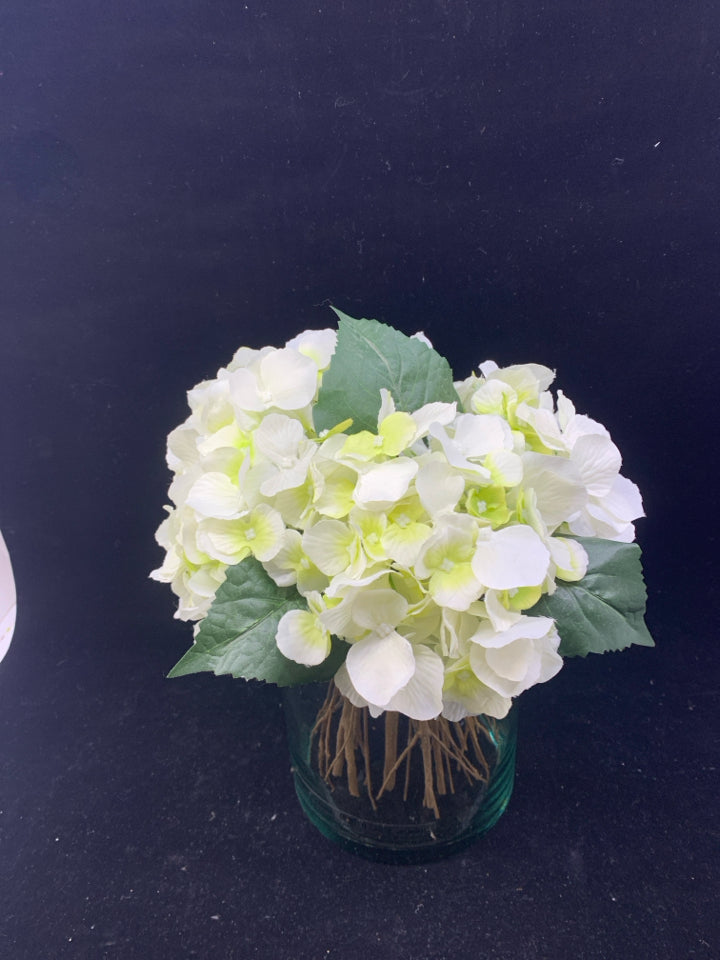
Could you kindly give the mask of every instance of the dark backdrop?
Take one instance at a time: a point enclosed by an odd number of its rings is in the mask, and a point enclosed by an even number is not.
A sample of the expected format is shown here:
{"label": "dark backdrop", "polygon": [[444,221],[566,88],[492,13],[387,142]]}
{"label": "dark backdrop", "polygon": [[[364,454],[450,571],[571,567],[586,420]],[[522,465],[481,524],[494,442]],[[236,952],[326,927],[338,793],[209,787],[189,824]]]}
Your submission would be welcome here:
{"label": "dark backdrop", "polygon": [[[0,954],[19,958],[408,958],[711,958],[720,956],[718,897],[716,576],[718,232],[720,155],[719,8],[710,0],[538,4],[529,0],[173,0],[98,4],[85,0],[5,0],[0,11],[0,525],[14,561],[20,603],[16,635],[0,673]],[[428,867],[393,868],[356,861],[314,834],[295,804],[276,690],[215,677],[163,678],[190,641],[167,589],[145,578],[162,557],[152,538],[166,498],[165,435],[186,416],[184,391],[228,361],[238,345],[279,344],[302,328],[332,323],[328,304],[411,331],[423,329],[462,377],[481,360],[548,363],[577,407],[607,424],[645,498],[647,517],[638,524],[649,589],[648,621],[659,646],[568,664],[557,679],[523,697],[517,783],[510,809],[490,835],[462,856]]]}

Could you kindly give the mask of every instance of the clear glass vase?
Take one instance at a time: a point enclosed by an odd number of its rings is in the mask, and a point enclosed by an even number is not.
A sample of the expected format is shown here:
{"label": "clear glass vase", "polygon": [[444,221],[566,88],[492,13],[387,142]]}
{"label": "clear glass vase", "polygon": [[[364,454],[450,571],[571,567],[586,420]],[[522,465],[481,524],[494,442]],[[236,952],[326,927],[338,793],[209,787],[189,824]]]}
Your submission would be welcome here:
{"label": "clear glass vase", "polygon": [[370,859],[393,863],[419,863],[439,859],[463,849],[493,827],[505,809],[513,789],[517,722],[515,706],[503,720],[480,716],[453,723],[440,719],[419,722],[389,711],[374,720],[366,708],[353,707],[332,684],[322,683],[284,689],[284,705],[296,793],[307,816],[323,835],[350,851]]}

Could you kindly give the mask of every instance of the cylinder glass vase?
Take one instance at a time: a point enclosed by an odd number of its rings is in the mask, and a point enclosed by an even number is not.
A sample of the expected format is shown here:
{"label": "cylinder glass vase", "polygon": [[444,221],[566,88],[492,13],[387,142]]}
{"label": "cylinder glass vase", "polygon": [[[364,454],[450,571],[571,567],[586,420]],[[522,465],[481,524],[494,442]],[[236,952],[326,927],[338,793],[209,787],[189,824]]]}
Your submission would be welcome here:
{"label": "cylinder glass vase", "polygon": [[367,708],[353,707],[332,684],[322,683],[284,689],[284,706],[295,788],[304,812],[320,832],[347,850],[370,859],[393,863],[422,863],[448,856],[471,844],[495,824],[505,809],[513,789],[517,722],[515,707],[501,720],[483,716],[470,717],[456,723],[442,719],[415,721],[391,711],[372,719]]}

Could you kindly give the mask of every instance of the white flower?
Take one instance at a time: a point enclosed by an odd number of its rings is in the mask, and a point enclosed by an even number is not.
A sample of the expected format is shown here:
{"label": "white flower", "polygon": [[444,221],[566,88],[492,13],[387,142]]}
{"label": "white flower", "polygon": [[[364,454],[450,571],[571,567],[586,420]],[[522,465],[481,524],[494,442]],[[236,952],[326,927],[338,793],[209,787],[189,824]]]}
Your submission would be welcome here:
{"label": "white flower", "polygon": [[[275,351],[276,347],[268,346],[256,349],[243,346],[236,351],[231,361],[226,368],[227,372],[232,372],[238,369],[250,366],[258,361],[263,357]],[[220,374],[224,372],[221,369]]]}
{"label": "white flower", "polygon": [[484,586],[474,569],[475,544],[479,529],[473,518],[463,514],[450,514],[439,517],[434,531],[424,544],[413,568],[417,577],[428,582],[427,590],[438,605],[460,611],[465,610],[482,594]]}
{"label": "white flower", "polygon": [[551,533],[566,520],[579,514],[585,507],[588,497],[587,491],[576,464],[562,457],[530,452],[525,452],[522,457],[524,475],[522,483],[523,487],[532,489],[535,494],[537,509],[547,530]]}
{"label": "white flower", "polygon": [[208,472],[198,477],[187,495],[186,502],[200,517],[209,517],[221,519],[233,519],[239,517],[246,508],[246,504],[240,489],[226,474],[215,472]]}
{"label": "white flower", "polygon": [[531,429],[548,449],[563,452],[567,451],[566,444],[556,417],[552,410],[545,407],[537,407],[524,403],[519,403],[515,412],[517,420],[521,426],[525,425]]}
{"label": "white flower", "polygon": [[416,432],[413,439],[413,443],[427,435],[434,423],[442,426],[446,426],[453,422],[457,415],[457,403],[432,402],[424,405],[410,415],[416,426]]}
{"label": "white flower", "polygon": [[186,565],[199,566],[208,563],[210,559],[197,545],[198,522],[195,513],[185,506],[175,509],[167,506],[168,515],[161,523],[156,533],[156,540],[167,552],[162,566],[150,573],[151,578],[164,582],[172,582],[182,571]]}
{"label": "white flower", "polygon": [[[335,676],[335,682],[341,693],[357,706],[368,707],[372,716],[376,717],[386,710],[399,712],[416,720],[429,720],[439,716],[443,708],[443,699],[442,694],[444,670],[442,659],[426,645],[416,644],[411,647],[415,668],[406,683],[402,686],[383,704],[379,704],[361,695],[354,685],[348,669],[347,662],[340,667]],[[385,696],[385,691],[380,692],[371,685],[366,690],[374,696]]]}
{"label": "white flower", "polygon": [[236,564],[246,557],[252,555],[262,562],[273,559],[283,544],[284,522],[280,512],[265,504],[260,504],[241,517],[228,521],[209,519],[201,522],[198,531],[198,544],[212,559],[228,564]]}
{"label": "white flower", "polygon": [[560,642],[553,620],[549,618],[521,616],[512,626],[501,632],[496,632],[490,623],[482,624],[470,639],[471,645],[469,657],[473,672],[479,680],[502,697],[513,698],[535,684],[547,681],[561,669],[563,661],[557,652]]}
{"label": "white flower", "polygon": [[620,452],[612,442],[606,428],[588,417],[576,414],[567,405],[563,413],[567,417],[563,435],[570,453],[570,461],[577,469],[581,481],[587,492],[587,500],[575,511],[566,515],[569,530],[577,535],[601,537],[622,542],[632,542],[635,533],[632,521],[644,515],[641,495],[636,485],[619,473],[622,463]]}
{"label": "white flower", "polygon": [[354,505],[353,495],[358,476],[356,469],[333,458],[344,441],[344,436],[335,436],[323,442],[310,462],[310,473],[313,485],[313,507],[319,514],[336,519],[345,518]]}
{"label": "white flower", "polygon": [[511,590],[521,587],[541,585],[546,576],[550,560],[550,555],[542,540],[529,526],[515,525],[495,531],[485,528],[479,531],[471,566],[475,577],[484,587],[499,590]]}
{"label": "white flower", "polygon": [[171,584],[173,591],[179,599],[178,608],[174,617],[184,621],[197,621],[205,617],[213,601],[216,592],[225,579],[226,564],[207,564],[196,570],[188,567],[181,567]]}
{"label": "white flower", "polygon": [[328,586],[329,578],[318,569],[312,562],[303,549],[301,533],[293,529],[286,529],[283,534],[280,549],[272,558],[263,562],[264,569],[278,586],[286,587],[296,585],[299,593],[306,595],[312,591],[322,591]]}
{"label": "white flower", "polygon": [[194,427],[187,422],[176,428],[168,435],[166,461],[169,469],[175,472],[180,472],[188,469],[200,459],[198,447],[202,434]]}
{"label": "white flower", "polygon": [[557,536],[553,536],[544,541],[550,552],[555,571],[554,575],[562,580],[572,582],[581,580],[587,572],[588,566],[588,555],[584,548],[577,541]]}
{"label": "white flower", "polygon": [[274,407],[284,411],[297,411],[307,406],[314,398],[318,382],[318,367],[314,360],[291,348],[283,348],[266,354],[248,367],[242,367],[232,372],[229,377],[230,396],[236,409],[242,412],[253,411],[261,412]]}
{"label": "white flower", "polygon": [[370,631],[351,645],[345,663],[336,676],[336,682],[354,703],[368,706],[374,717],[384,710],[394,710],[418,720],[433,719],[442,711],[443,661],[430,647],[421,643],[413,643],[395,629],[408,612],[408,604],[401,595],[391,589],[379,587],[355,596],[353,615],[355,621]]}
{"label": "white flower", "polygon": [[405,638],[392,629],[374,633],[352,645],[349,650],[345,662],[349,677],[355,689],[369,703],[377,707],[384,708],[398,691],[408,683],[415,671],[415,659],[411,643]]}
{"label": "white flower", "polygon": [[620,470],[622,462],[620,452],[610,438],[599,434],[587,434],[578,438],[571,448],[570,459],[577,466],[580,477],[590,497],[602,498],[609,493],[611,487]]}
{"label": "white flower", "polygon": [[276,637],[276,643],[281,653],[289,659],[307,666],[314,666],[323,662],[331,651],[331,635],[322,625],[318,615],[324,611],[321,596],[318,592],[311,592],[306,595],[308,610],[292,610],[285,613],[279,622]]}
{"label": "white flower", "polygon": [[397,458],[371,467],[360,474],[353,496],[354,502],[360,507],[383,510],[391,507],[404,497],[418,470],[418,465],[415,460],[407,458]]}
{"label": "white flower", "polygon": [[415,482],[415,488],[422,504],[429,515],[436,517],[444,513],[450,513],[454,511],[465,489],[465,479],[440,455],[429,455],[418,460],[419,467]]}
{"label": "white flower", "polygon": [[402,595],[388,586],[387,572],[381,569],[361,579],[354,579],[344,576],[336,576],[324,594],[332,601],[321,615],[322,624],[332,633],[350,640],[362,638],[374,629],[384,629],[389,625],[394,627],[401,622],[408,609],[408,602]]}
{"label": "white flower", "polygon": [[620,542],[632,542],[635,537],[635,530],[632,521],[645,515],[639,489],[633,482],[619,474],[615,479],[607,495],[602,498],[590,498],[586,509],[579,515],[570,519],[568,526],[571,532],[581,536],[596,536]]}
{"label": "white flower", "polygon": [[345,572],[352,572],[352,576],[360,576],[364,570],[366,562],[362,552],[360,539],[356,531],[349,524],[333,519],[321,519],[305,530],[302,539],[303,552],[317,568],[329,577]]}
{"label": "white flower", "polygon": [[337,337],[337,331],[330,329],[321,330],[307,330],[288,341],[285,347],[294,349],[313,360],[320,371],[324,371],[329,366],[336,347]]}
{"label": "white flower", "polygon": [[307,438],[302,425],[299,421],[283,415],[271,413],[265,417],[254,433],[254,440],[256,452],[263,460],[262,466],[254,469],[261,470],[264,478],[259,485],[260,492],[265,496],[271,497],[283,490],[299,487],[305,482],[310,464],[316,448]]}
{"label": "white flower", "polygon": [[455,429],[448,432],[441,424],[435,423],[431,425],[429,432],[443,451],[448,462],[455,470],[460,471],[476,481],[490,481],[492,474],[479,463],[490,451],[503,447],[502,429],[498,424],[503,422],[500,418],[490,417],[484,420],[471,414],[461,414],[456,418]]}
{"label": "white flower", "polygon": [[192,412],[191,422],[202,435],[207,435],[234,421],[235,417],[235,412],[231,401],[228,380],[219,378],[214,380],[202,382],[189,391],[187,395],[188,403]]}
{"label": "white flower", "polygon": [[495,381],[508,385],[513,391],[519,402],[538,402],[543,392],[547,390],[555,378],[554,371],[543,365],[532,363],[512,365],[501,369],[492,361],[487,361],[479,365],[486,381],[491,383]]}
{"label": "white flower", "polygon": [[467,717],[482,714],[500,719],[506,716],[512,704],[511,698],[502,696],[481,681],[472,670],[467,651],[446,664],[443,691],[443,705],[442,716],[453,723]]}

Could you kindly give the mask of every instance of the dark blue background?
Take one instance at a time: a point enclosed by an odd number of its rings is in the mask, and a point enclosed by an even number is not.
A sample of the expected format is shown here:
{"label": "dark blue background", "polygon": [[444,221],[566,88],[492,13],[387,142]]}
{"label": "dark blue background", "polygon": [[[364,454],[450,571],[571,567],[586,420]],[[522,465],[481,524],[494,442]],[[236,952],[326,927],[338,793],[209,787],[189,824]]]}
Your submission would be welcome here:
{"label": "dark blue background", "polygon": [[[717,458],[720,163],[720,9],[709,0],[540,4],[526,0],[315,0],[136,0],[104,5],[84,0],[6,0],[0,11],[0,525],[14,561],[20,602],[16,637],[0,670],[0,954],[19,958],[268,957],[286,959],[391,957],[395,960],[720,957],[718,858]],[[413,331],[422,328],[462,377],[481,360],[545,362],[579,409],[606,423],[624,455],[624,470],[643,490],[648,518],[638,523],[649,589],[648,621],[659,647],[569,663],[554,681],[523,696],[516,791],[509,810],[491,834],[464,855],[429,867],[391,868],[352,859],[312,832],[294,799],[276,690],[212,677],[165,681],[164,675],[190,642],[168,590],[145,578],[162,557],[152,538],[166,498],[165,436],[186,414],[184,391],[225,364],[238,345],[279,344],[301,329],[333,322],[327,303]]]}

